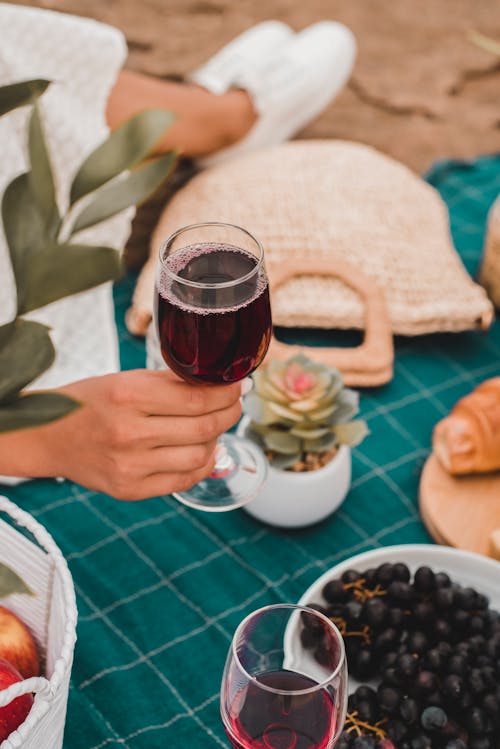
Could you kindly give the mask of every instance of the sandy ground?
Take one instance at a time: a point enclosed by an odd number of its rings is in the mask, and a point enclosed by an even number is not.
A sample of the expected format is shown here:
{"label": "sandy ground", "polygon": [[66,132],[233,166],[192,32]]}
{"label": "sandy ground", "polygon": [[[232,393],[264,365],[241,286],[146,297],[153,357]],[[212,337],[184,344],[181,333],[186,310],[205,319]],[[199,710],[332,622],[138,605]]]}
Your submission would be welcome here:
{"label": "sandy ground", "polygon": [[301,137],[332,137],[362,141],[373,145],[422,172],[437,158],[449,156],[468,156],[500,150],[500,60],[475,46],[468,38],[468,31],[477,30],[500,41],[500,4],[497,0],[40,0],[29,4],[89,16],[118,26],[125,33],[130,51],[128,67],[161,76],[174,73],[184,74],[241,31],[260,20],[278,18],[298,29],[322,19],[337,19],[350,26],[358,39],[359,53],[353,76],[347,88],[314,123],[301,133]]}
{"label": "sandy ground", "polygon": [[[500,59],[471,43],[470,34],[474,30],[500,41],[500,0],[37,0],[27,4],[93,17],[119,27],[126,36],[130,52],[127,64],[129,68],[160,76],[185,73],[198,65],[238,33],[259,21],[275,17],[288,23],[297,30],[323,19],[336,19],[353,29],[358,41],[359,52],[352,78],[346,88],[321,116],[298,135],[307,138],[340,138],[368,143],[402,161],[420,173],[424,172],[434,160],[446,157],[466,157],[500,151]],[[147,250],[147,237],[155,221],[157,210],[141,209],[128,250],[128,262],[139,266]]]}

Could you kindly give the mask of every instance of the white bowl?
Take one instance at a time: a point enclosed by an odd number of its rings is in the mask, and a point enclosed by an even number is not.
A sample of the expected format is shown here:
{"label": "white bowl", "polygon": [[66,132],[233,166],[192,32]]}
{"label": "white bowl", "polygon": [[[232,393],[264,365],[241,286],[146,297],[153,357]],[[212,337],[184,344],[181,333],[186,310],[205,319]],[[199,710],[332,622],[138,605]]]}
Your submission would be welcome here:
{"label": "white bowl", "polygon": [[[298,605],[306,606],[312,603],[325,604],[322,591],[326,583],[341,576],[348,568],[360,571],[386,563],[405,562],[413,574],[420,565],[428,565],[435,571],[443,571],[449,574],[453,581],[465,586],[470,586],[489,597],[491,608],[500,609],[500,563],[494,560],[470,551],[430,544],[410,544],[385,547],[368,551],[349,558],[327,570],[311,584],[299,599]],[[295,617],[288,625],[285,635],[285,650],[286,656],[284,665],[287,669],[302,671],[321,680],[324,674],[318,668],[311,651],[305,651],[300,642],[300,633],[299,618]],[[358,686],[358,682],[350,676],[350,693]]]}
{"label": "white bowl", "polygon": [[386,563],[405,562],[413,574],[419,566],[428,565],[435,571],[446,571],[454,581],[462,585],[473,587],[490,598],[492,607],[500,609],[500,563],[477,553],[452,547],[429,544],[402,544],[370,550],[349,558],[331,568],[315,580],[299,599],[298,604],[303,605],[313,602],[319,603],[323,602],[322,590],[327,582],[342,575],[348,569],[356,569],[360,571]]}
{"label": "white bowl", "polygon": [[[334,512],[343,502],[348,492],[351,480],[351,452],[348,446],[342,445],[334,459],[320,469],[303,473],[279,470],[268,464],[268,476],[257,497],[243,508],[250,515],[270,525],[286,528],[296,528],[311,525],[322,520]],[[241,422],[237,430],[238,435],[244,436],[250,420],[246,416]]]}

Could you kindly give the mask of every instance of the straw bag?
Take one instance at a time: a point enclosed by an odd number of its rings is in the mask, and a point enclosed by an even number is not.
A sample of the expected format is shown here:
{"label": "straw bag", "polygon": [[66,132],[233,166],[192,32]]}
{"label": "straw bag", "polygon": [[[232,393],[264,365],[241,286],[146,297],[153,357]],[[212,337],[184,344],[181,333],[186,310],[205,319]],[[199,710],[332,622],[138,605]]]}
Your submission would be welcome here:
{"label": "straw bag", "polygon": [[36,639],[45,669],[46,677],[34,677],[14,684],[0,692],[0,706],[4,706],[20,695],[31,692],[35,695],[34,703],[24,723],[1,744],[2,749],[58,749],[62,748],[70,676],[75,642],[77,613],[73,583],[66,563],[60,551],[47,531],[27,513],[4,497],[0,497],[0,513],[6,514],[18,526],[29,531],[37,543],[30,540],[12,525],[0,518],[0,561],[14,569],[26,582],[34,592],[35,596],[13,595],[5,599],[7,607],[20,617],[28,626]]}
{"label": "straw bag", "polygon": [[[381,297],[379,322],[374,325],[379,331],[385,329],[384,297],[387,305],[387,327],[397,334],[414,335],[440,331],[461,331],[475,328],[486,329],[493,320],[493,308],[483,289],[471,280],[452,244],[446,207],[437,192],[403,165],[369,147],[342,141],[295,141],[237,158],[196,176],[168,203],[153,237],[151,256],[138,282],[130,319],[150,318],[157,250],[162,240],[179,227],[193,223],[214,220],[238,224],[253,232],[263,242],[270,280],[274,323],[287,327],[364,328],[368,333],[373,327],[365,294],[360,294],[359,284]],[[380,340],[385,348],[376,364],[370,344],[360,351],[329,354],[327,349],[316,348],[308,352],[318,359],[339,364],[350,384],[379,384],[390,379],[392,348],[387,346],[388,330]],[[286,355],[285,348],[273,346],[274,355]]]}
{"label": "straw bag", "polygon": [[488,217],[487,233],[484,254],[479,277],[480,282],[485,288],[490,298],[496,307],[500,309],[500,196],[498,196],[491,208]]}

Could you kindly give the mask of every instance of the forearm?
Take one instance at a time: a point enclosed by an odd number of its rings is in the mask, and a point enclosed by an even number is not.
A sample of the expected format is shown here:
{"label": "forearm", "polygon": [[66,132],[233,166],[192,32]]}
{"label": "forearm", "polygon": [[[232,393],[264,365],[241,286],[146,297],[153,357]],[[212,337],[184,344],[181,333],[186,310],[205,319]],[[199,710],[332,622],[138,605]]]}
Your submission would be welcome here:
{"label": "forearm", "polygon": [[0,475],[31,478],[44,477],[52,477],[56,475],[54,455],[51,454],[50,446],[60,426],[58,422],[53,423],[39,427],[19,430],[0,434]]}

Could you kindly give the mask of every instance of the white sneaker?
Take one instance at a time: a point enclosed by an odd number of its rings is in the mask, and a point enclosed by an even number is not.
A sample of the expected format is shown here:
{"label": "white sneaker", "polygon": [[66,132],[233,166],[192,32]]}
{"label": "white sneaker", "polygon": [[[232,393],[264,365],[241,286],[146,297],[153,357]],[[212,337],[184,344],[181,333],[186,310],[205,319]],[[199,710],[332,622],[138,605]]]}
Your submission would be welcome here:
{"label": "white sneaker", "polygon": [[263,62],[283,44],[295,35],[291,28],[282,22],[273,20],[260,23],[241,34],[220,50],[204,65],[191,73],[187,78],[190,82],[195,83],[216,94],[221,94],[238,85],[238,80],[250,68]]}
{"label": "white sneaker", "polygon": [[356,41],[351,31],[340,23],[325,21],[313,25],[292,36],[265,60],[249,65],[244,73],[237,77],[233,84],[248,91],[259,115],[257,121],[248,134],[235,144],[197,161],[203,167],[216,165],[228,159],[250,151],[278,144],[293,136],[323,111],[344,86],[350,76],[356,56]]}

